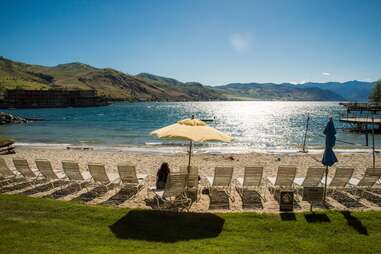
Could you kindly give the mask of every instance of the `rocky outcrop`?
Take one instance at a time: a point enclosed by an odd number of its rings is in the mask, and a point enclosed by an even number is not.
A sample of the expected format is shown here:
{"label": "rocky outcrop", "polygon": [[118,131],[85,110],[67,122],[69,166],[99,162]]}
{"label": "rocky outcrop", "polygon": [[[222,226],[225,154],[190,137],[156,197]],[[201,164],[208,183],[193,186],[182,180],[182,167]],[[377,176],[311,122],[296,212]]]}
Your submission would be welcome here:
{"label": "rocky outcrop", "polygon": [[8,124],[23,123],[27,123],[28,121],[29,120],[16,116],[15,116],[11,114],[3,112],[0,112],[0,125]]}

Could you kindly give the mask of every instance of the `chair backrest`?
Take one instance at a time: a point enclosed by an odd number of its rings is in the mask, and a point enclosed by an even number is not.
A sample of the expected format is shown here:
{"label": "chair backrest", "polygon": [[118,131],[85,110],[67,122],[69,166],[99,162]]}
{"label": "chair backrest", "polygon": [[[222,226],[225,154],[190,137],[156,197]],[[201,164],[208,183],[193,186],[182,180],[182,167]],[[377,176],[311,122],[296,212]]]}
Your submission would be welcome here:
{"label": "chair backrest", "polygon": [[278,168],[277,177],[275,182],[275,186],[287,187],[291,187],[293,183],[296,173],[296,167],[294,166],[279,166]]}
{"label": "chair backrest", "polygon": [[44,177],[50,180],[58,179],[57,175],[54,172],[51,164],[49,160],[42,159],[39,159],[35,160],[36,165],[39,170]]}
{"label": "chair backrest", "polygon": [[3,158],[0,158],[0,176],[6,177],[15,176],[15,174],[10,170],[5,161]]}
{"label": "chair backrest", "polygon": [[257,187],[261,185],[263,173],[263,167],[253,166],[247,166],[249,167],[245,167],[244,172],[243,187]]}
{"label": "chair backrest", "polygon": [[198,167],[192,166],[189,169],[189,175],[188,172],[188,166],[183,166],[181,167],[180,168],[180,173],[188,175],[187,176],[187,187],[190,188],[196,188],[198,187],[199,179],[198,171]]}
{"label": "chair backrest", "polygon": [[123,184],[139,184],[139,182],[136,173],[136,167],[132,165],[124,164],[118,164],[117,166],[120,177],[121,180]]}
{"label": "chair backrest", "polygon": [[230,186],[233,172],[233,167],[216,167],[212,186],[217,186],[226,187]]}
{"label": "chair backrest", "polygon": [[367,168],[365,172],[364,176],[357,185],[357,186],[364,187],[371,187],[376,184],[376,183],[381,177],[381,168]]}
{"label": "chair backrest", "polygon": [[78,163],[71,161],[62,161],[62,166],[63,170],[70,180],[77,181],[83,181],[84,179],[80,171],[80,169]]}
{"label": "chair backrest", "polygon": [[306,176],[302,185],[305,187],[315,187],[319,185],[324,174],[324,170],[326,170],[322,167],[309,167],[307,171],[307,172]]}
{"label": "chair backrest", "polygon": [[17,171],[19,171],[24,177],[28,178],[32,178],[36,177],[35,173],[31,170],[28,163],[26,159],[16,158],[14,158],[13,161],[15,167]]}
{"label": "chair backrest", "polygon": [[89,163],[88,166],[89,171],[91,175],[95,182],[97,182],[105,184],[110,183],[109,177],[108,177],[106,173],[105,166],[102,164],[93,163]]}
{"label": "chair backrest", "polygon": [[335,176],[333,178],[329,186],[332,187],[345,187],[348,183],[351,178],[354,171],[354,169],[352,168],[336,168]]}
{"label": "chair backrest", "polygon": [[187,175],[186,174],[178,173],[172,173],[168,175],[168,178],[165,186],[164,191],[163,197],[176,197],[180,195],[185,192]]}

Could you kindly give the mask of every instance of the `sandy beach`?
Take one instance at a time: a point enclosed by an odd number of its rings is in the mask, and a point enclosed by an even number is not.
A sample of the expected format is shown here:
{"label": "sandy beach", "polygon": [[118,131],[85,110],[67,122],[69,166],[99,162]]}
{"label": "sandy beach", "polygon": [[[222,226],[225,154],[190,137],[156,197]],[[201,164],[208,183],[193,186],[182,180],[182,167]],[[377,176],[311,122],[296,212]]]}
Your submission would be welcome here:
{"label": "sandy beach", "polygon": [[[187,161],[187,154],[183,153],[179,153],[171,155],[129,152],[117,150],[69,150],[61,148],[45,148],[23,147],[17,149],[17,153],[13,155],[6,155],[2,156],[13,170],[12,158],[18,157],[27,159],[33,170],[37,170],[34,159],[50,159],[55,171],[62,171],[61,161],[66,160],[72,160],[78,162],[82,171],[87,171],[87,164],[91,162],[105,164],[107,173],[111,179],[117,178],[117,163],[128,163],[136,166],[137,174],[146,174],[149,176],[144,189],[139,192],[136,196],[117,205],[121,207],[138,208],[150,208],[147,204],[146,200],[147,196],[147,186],[153,186],[155,181],[155,175],[158,168],[162,162],[168,162],[172,172],[178,171],[180,167],[186,165]],[[233,179],[243,176],[243,171],[245,166],[255,166],[260,165],[264,167],[264,179],[268,176],[275,176],[279,165],[293,165],[297,167],[297,177],[301,177],[305,176],[307,168],[313,166],[323,166],[320,162],[322,157],[322,153],[289,153],[277,154],[255,153],[249,154],[225,154],[221,155],[207,154],[195,154],[192,159],[192,165],[199,167],[199,171],[202,178],[206,176],[213,176],[215,166],[230,166],[234,167]],[[255,210],[261,212],[277,212],[279,208],[278,204],[267,190],[265,196],[267,200],[263,203],[263,207],[259,208],[245,208],[238,193],[234,189],[233,193],[234,201],[228,200],[226,206],[214,209],[211,205],[210,195],[201,195],[201,199],[197,202],[193,204],[191,210],[197,212],[212,210],[227,212],[233,212],[251,210]],[[339,162],[328,172],[332,177],[337,167],[354,167],[354,176],[360,178],[363,174],[365,169],[372,166],[372,154],[367,152],[357,153],[338,153],[337,155]],[[119,189],[113,189],[88,202],[90,204],[95,204],[102,203],[117,193]],[[370,203],[366,200],[362,199],[358,201],[361,205],[349,208],[353,209],[368,210],[370,209],[375,210],[380,209],[378,205]],[[329,202],[332,208],[341,209],[347,209],[344,205],[332,198],[329,198]],[[303,211],[309,209],[309,203],[301,201],[301,197],[295,211]],[[70,200],[83,193],[83,190],[77,193],[60,198],[64,200]],[[381,165],[381,157],[377,153],[376,160],[376,165]],[[45,196],[47,193],[36,193],[32,196]],[[206,184],[203,179],[200,184]]]}

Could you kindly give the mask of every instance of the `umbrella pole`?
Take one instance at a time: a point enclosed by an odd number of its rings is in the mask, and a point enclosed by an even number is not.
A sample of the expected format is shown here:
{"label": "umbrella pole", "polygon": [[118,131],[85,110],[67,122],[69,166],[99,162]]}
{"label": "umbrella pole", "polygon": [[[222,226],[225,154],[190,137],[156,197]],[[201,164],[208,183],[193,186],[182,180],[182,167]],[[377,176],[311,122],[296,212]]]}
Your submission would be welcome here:
{"label": "umbrella pole", "polygon": [[325,177],[324,193],[324,203],[326,201],[327,189],[327,182],[328,170],[328,166],[326,166]]}
{"label": "umbrella pole", "polygon": [[190,171],[191,160],[192,152],[192,139],[190,142],[189,153],[188,168],[188,174]]}
{"label": "umbrella pole", "polygon": [[372,148],[373,160],[373,168],[375,168],[375,142],[374,135],[375,137],[374,128],[374,116],[372,116],[372,146],[373,150]]}

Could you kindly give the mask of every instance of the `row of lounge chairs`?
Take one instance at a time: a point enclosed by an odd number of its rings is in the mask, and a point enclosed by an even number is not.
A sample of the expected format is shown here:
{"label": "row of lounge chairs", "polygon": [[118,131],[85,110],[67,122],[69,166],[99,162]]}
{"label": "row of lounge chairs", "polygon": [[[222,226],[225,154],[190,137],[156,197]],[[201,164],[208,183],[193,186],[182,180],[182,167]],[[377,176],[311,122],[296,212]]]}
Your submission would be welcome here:
{"label": "row of lounge chairs", "polygon": [[54,171],[50,161],[46,160],[37,160],[35,161],[38,172],[37,174],[31,169],[27,160],[19,158],[14,158],[13,161],[14,166],[17,172],[15,173],[8,167],[4,159],[0,158],[0,181],[1,185],[9,184],[23,180],[28,181],[33,185],[38,184],[42,180],[48,181],[65,180],[78,183],[86,187],[86,183],[92,183],[98,185],[104,186],[107,188],[114,185],[120,185],[123,187],[129,187],[139,189],[144,186],[144,182],[147,176],[148,175],[137,175],[135,167],[127,164],[119,164],[118,167],[119,178],[112,180],[109,177],[106,173],[105,166],[101,164],[96,164],[94,163],[88,164],[89,171],[81,172],[78,163],[71,161],[62,161],[62,171]]}
{"label": "row of lounge chairs", "polygon": [[[278,189],[299,190],[305,187],[318,187],[324,185],[324,173],[325,169],[321,167],[309,167],[305,177],[296,177],[296,172],[297,168],[293,166],[279,166],[276,177],[263,177],[263,167],[245,167],[243,177],[239,177],[233,180],[233,167],[215,167],[214,177],[205,177],[209,191],[222,190],[234,201],[232,194],[232,186],[234,185],[238,193],[244,198],[245,190],[255,190],[265,202],[266,199],[264,193],[267,188],[273,195]],[[135,167],[127,164],[119,164],[118,167],[119,178],[111,180],[106,173],[105,166],[101,164],[96,164],[92,163],[88,164],[88,172],[81,172],[78,163],[70,161],[62,161],[62,167],[63,171],[59,172],[54,171],[49,161],[45,160],[36,160],[36,165],[40,173],[36,175],[30,168],[28,162],[24,159],[20,159],[14,158],[13,162],[16,169],[24,178],[33,182],[40,178],[48,180],[66,179],[70,181],[74,181],[79,183],[90,182],[107,187],[115,184],[125,187],[135,188],[138,192],[144,185],[147,175],[143,175],[137,176]],[[152,193],[158,208],[179,207],[188,210],[193,202],[198,200],[201,190],[199,182],[198,167],[181,167],[179,172],[172,172],[169,177],[166,185],[163,190],[158,190],[154,187],[147,187],[147,197]],[[361,179],[353,177],[354,168],[336,168],[335,175],[327,179],[328,188],[334,190],[349,188],[353,188],[356,190],[370,189],[377,184],[381,184],[380,180],[381,176],[381,168],[367,168],[364,175]],[[3,178],[0,182],[20,178],[9,169],[4,160],[0,157],[0,174]],[[189,193],[195,194],[193,199],[189,198]],[[88,173],[88,177],[83,176]],[[60,172],[62,176],[58,176]]]}

